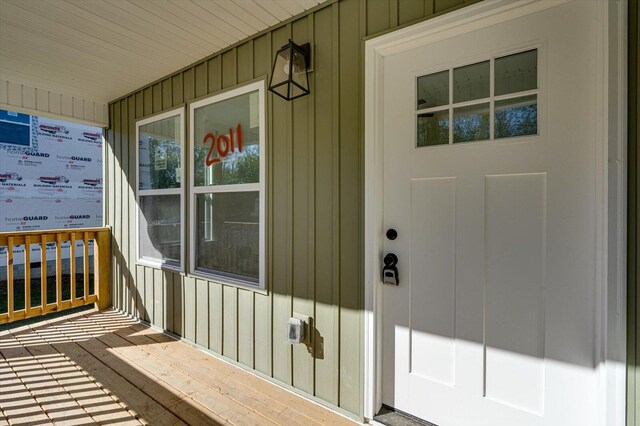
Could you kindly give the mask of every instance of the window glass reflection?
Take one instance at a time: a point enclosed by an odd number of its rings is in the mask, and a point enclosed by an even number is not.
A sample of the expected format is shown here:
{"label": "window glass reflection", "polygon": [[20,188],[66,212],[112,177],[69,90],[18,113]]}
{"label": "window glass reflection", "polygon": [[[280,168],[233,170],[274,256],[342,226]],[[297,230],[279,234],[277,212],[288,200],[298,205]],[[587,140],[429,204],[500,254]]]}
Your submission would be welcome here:
{"label": "window glass reflection", "polygon": [[195,186],[207,186],[232,184],[255,183],[259,182],[260,171],[259,166],[259,99],[258,90],[196,109],[194,113],[194,178]]}
{"label": "window glass reflection", "polygon": [[203,194],[196,194],[196,218],[198,231],[197,236],[196,268],[205,272],[209,272],[257,283],[259,276],[259,261],[260,257],[259,242],[259,191],[248,191],[246,192],[226,192]]}
{"label": "window glass reflection", "polygon": [[180,266],[181,254],[181,223],[180,216],[181,210],[179,194],[173,195],[162,194],[164,195],[147,195],[139,197],[140,208],[139,217],[139,245],[140,257],[155,260],[160,260]]}
{"label": "window glass reflection", "polygon": [[478,104],[466,107],[454,108],[454,114],[453,143],[478,141],[483,140],[488,140],[490,136],[489,103]]}
{"label": "window glass reflection", "polygon": [[440,72],[420,77],[417,80],[417,109],[424,109],[449,104],[449,71]]}
{"label": "window glass reflection", "polygon": [[528,135],[534,135],[538,133],[537,124],[537,95],[522,97],[499,101],[495,101],[495,109],[494,130],[495,138],[499,138],[514,137]]}
{"label": "window glass reflection", "polygon": [[536,49],[507,56],[495,59],[495,95],[497,96],[529,90],[537,89],[537,61],[538,57]]}
{"label": "window glass reflection", "polygon": [[176,116],[141,126],[139,130],[139,150],[138,154],[139,168],[139,189],[143,190],[154,189],[160,189],[179,188],[181,171],[180,164],[181,153],[180,140],[180,117]]}
{"label": "window glass reflection", "polygon": [[453,80],[454,89],[453,91],[454,103],[462,102],[486,98],[490,96],[490,61],[483,62],[461,67],[454,69]]}
{"label": "window glass reflection", "polygon": [[417,146],[419,147],[445,144],[449,144],[449,111],[447,110],[430,113],[422,113],[417,116]]}

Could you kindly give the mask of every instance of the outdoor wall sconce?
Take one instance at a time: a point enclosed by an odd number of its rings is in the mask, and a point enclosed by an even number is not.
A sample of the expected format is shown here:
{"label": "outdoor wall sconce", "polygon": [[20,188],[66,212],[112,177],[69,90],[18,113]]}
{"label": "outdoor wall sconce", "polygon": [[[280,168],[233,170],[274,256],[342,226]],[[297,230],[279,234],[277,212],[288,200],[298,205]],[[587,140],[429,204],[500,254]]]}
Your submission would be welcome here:
{"label": "outdoor wall sconce", "polygon": [[310,44],[307,43],[301,46],[296,45],[290,38],[288,43],[281,48],[277,53],[274,62],[269,86],[269,90],[286,100],[292,100],[309,94],[308,70],[310,65]]}

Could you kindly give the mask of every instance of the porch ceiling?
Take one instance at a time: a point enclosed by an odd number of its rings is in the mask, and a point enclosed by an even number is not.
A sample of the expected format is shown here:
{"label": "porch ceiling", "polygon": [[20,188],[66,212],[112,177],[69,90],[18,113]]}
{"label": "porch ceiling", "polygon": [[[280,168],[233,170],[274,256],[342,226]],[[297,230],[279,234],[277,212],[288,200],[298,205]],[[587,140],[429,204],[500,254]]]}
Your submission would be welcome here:
{"label": "porch ceiling", "polygon": [[0,91],[11,92],[11,84],[42,90],[101,103],[105,103],[123,95],[306,10],[326,0],[28,0],[0,0],[0,86]]}

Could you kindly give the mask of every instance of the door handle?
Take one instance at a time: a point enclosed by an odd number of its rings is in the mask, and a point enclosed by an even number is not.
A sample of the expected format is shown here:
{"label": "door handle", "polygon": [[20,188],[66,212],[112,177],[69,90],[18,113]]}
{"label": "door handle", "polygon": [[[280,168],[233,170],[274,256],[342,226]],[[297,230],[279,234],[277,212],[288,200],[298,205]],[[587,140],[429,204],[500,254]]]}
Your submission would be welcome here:
{"label": "door handle", "polygon": [[384,265],[382,269],[382,280],[384,284],[394,285],[399,286],[399,276],[397,266],[398,261],[398,257],[393,253],[388,253],[383,260]]}

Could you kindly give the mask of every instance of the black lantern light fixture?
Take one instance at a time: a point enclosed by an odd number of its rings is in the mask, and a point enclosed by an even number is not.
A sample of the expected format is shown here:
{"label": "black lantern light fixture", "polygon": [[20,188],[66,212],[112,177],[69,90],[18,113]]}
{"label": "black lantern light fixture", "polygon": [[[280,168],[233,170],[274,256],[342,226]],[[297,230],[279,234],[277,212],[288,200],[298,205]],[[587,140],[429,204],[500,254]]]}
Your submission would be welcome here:
{"label": "black lantern light fixture", "polygon": [[308,69],[310,65],[310,43],[299,46],[289,39],[289,42],[278,51],[274,62],[269,86],[269,90],[286,100],[292,100],[300,97],[309,94]]}

